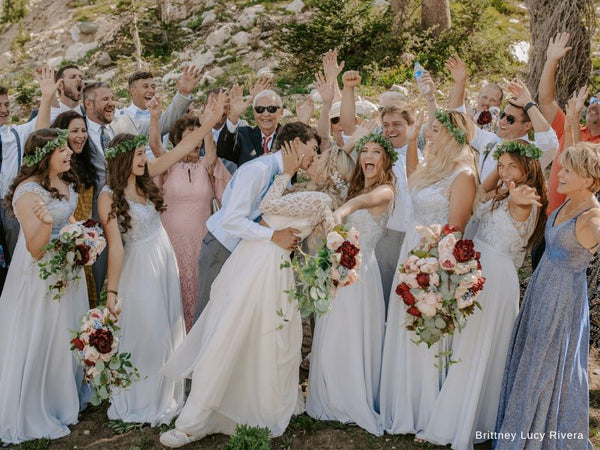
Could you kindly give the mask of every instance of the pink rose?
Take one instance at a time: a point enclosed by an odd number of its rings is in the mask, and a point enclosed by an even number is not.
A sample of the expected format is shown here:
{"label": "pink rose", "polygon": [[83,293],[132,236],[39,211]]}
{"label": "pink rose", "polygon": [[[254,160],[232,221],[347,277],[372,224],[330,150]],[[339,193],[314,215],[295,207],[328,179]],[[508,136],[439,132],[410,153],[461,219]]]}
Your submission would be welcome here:
{"label": "pink rose", "polygon": [[430,284],[435,287],[439,286],[440,279],[438,273],[436,272],[434,272],[430,274]]}
{"label": "pink rose", "polygon": [[456,260],[452,253],[447,251],[443,251],[445,252],[440,252],[439,261],[440,265],[443,269],[448,271],[454,269],[456,265]]}
{"label": "pink rose", "polygon": [[423,258],[419,259],[418,263],[419,265],[420,271],[426,273],[431,274],[435,273],[438,269],[438,261],[437,259],[432,257],[427,257],[429,258]]}
{"label": "pink rose", "polygon": [[352,244],[358,246],[359,244],[359,234],[357,230],[353,227],[347,232],[347,237],[346,239]]}
{"label": "pink rose", "polygon": [[435,225],[430,227],[422,226],[417,226],[416,228],[417,232],[421,235],[421,239],[420,246],[430,248],[434,246],[438,243],[440,236],[441,231],[441,227],[437,228],[436,229]]}
{"label": "pink rose", "polygon": [[103,314],[101,310],[97,308],[95,308],[89,311],[89,315],[90,319],[97,319],[102,320],[103,316]]}
{"label": "pink rose", "polygon": [[333,251],[336,251],[341,245],[344,241],[344,238],[338,233],[336,231],[328,233],[326,240],[327,242],[327,248]]}
{"label": "pink rose", "polygon": [[341,286],[348,286],[354,283],[358,280],[358,276],[355,270],[353,269],[352,269],[348,271],[347,275],[343,281]]}
{"label": "pink rose", "polygon": [[416,274],[417,273],[403,273],[401,272],[398,279],[399,283],[403,283],[407,284],[410,288],[419,288],[419,285],[417,281]]}
{"label": "pink rose", "polygon": [[420,271],[419,264],[419,257],[415,255],[411,254],[407,258],[404,262],[404,266],[408,273],[409,272],[418,272]]}
{"label": "pink rose", "polygon": [[446,236],[439,242],[438,246],[438,250],[440,254],[446,252],[453,253],[457,240],[454,234],[450,234]]}
{"label": "pink rose", "polygon": [[434,306],[422,301],[416,302],[416,306],[420,311],[424,317],[434,317],[438,309]]}

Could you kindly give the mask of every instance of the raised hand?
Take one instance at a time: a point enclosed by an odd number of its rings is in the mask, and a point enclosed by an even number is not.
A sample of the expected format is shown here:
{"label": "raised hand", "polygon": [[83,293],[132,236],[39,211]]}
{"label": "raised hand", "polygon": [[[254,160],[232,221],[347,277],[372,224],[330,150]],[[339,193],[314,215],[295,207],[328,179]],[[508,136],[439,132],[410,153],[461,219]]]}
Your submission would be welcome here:
{"label": "raised hand", "polygon": [[523,184],[517,187],[513,181],[510,181],[508,187],[510,196],[510,200],[515,204],[519,206],[530,206],[536,205],[539,207],[543,206],[540,202],[540,197],[535,189],[529,186]]}
{"label": "raised hand", "polygon": [[280,151],[282,155],[283,165],[283,172],[292,176],[296,173],[301,166],[305,155],[298,155],[298,145],[293,141],[289,141],[283,143]]}
{"label": "raised hand", "polygon": [[35,204],[33,208],[33,212],[38,219],[45,224],[50,225],[53,223],[53,218],[51,214],[46,207],[45,203],[42,201],[40,201]]}
{"label": "raised hand", "polygon": [[314,110],[314,102],[311,96],[307,95],[303,101],[296,100],[296,114],[298,121],[308,125],[313,114]]}
{"label": "raised hand", "polygon": [[39,83],[42,96],[51,97],[55,95],[57,90],[61,84],[62,79],[56,82],[54,80],[54,70],[47,65],[44,65],[37,68],[34,73],[34,79]]}
{"label": "raised hand", "polygon": [[377,127],[377,121],[373,119],[363,121],[356,129],[352,135],[351,140],[355,143],[363,137],[375,131]]}
{"label": "raised hand", "polygon": [[252,96],[244,98],[243,91],[243,87],[236,83],[233,86],[230,91],[229,97],[230,111],[229,115],[232,122],[236,123],[240,116],[246,111],[250,104],[252,100]]}
{"label": "raised hand", "polygon": [[315,73],[315,86],[319,93],[324,104],[327,104],[331,105],[333,101],[335,93],[335,85],[334,87],[335,80],[331,81],[332,80],[328,81],[325,76],[320,72]]}
{"label": "raised hand", "polygon": [[258,77],[254,85],[250,89],[250,100],[252,101],[255,96],[259,93],[270,88],[271,84],[271,78],[266,75],[262,75]]}
{"label": "raised hand", "polygon": [[579,113],[584,109],[585,103],[589,95],[590,91],[590,90],[589,86],[582,86],[577,93],[577,95],[574,91],[573,96],[575,96],[576,104],[575,103],[576,112]]}
{"label": "raised hand", "polygon": [[451,74],[453,79],[456,81],[462,80],[466,80],[468,76],[467,66],[456,52],[454,55],[448,58],[445,65]]}
{"label": "raised hand", "polygon": [[160,103],[160,99],[158,95],[154,95],[147,103],[146,101],[146,106],[148,110],[150,113],[150,117],[156,119],[157,117],[159,120],[162,113],[162,111]]}
{"label": "raised hand", "polygon": [[228,98],[228,94],[224,91],[221,91],[216,97],[212,97],[209,101],[205,107],[203,112],[200,114],[199,118],[202,125],[207,124],[213,127],[222,118],[225,108],[226,103]]}
{"label": "raised hand", "polygon": [[343,69],[345,62],[343,61],[338,65],[337,58],[337,50],[333,50],[329,49],[323,56],[322,59],[324,71],[325,76],[328,81],[332,81],[337,80],[337,78]]}
{"label": "raised hand", "polygon": [[572,47],[568,47],[565,45],[569,42],[570,34],[568,33],[558,33],[550,39],[546,52],[548,60],[558,61],[564,57],[568,51],[572,49]]}
{"label": "raised hand", "polygon": [[196,68],[196,66],[193,65],[189,66],[184,66],[182,75],[179,78],[175,80],[176,85],[180,94],[184,96],[189,96],[192,92],[200,80],[200,70]]}
{"label": "raised hand", "polygon": [[342,77],[342,80],[344,87],[352,88],[356,88],[360,83],[361,79],[360,75],[358,71],[345,71]]}
{"label": "raised hand", "polygon": [[421,77],[420,82],[425,84],[429,86],[429,89],[426,95],[423,96],[427,98],[428,99],[433,99],[435,95],[436,87],[436,86],[429,72],[428,71],[424,71],[422,76]]}
{"label": "raised hand", "polygon": [[416,141],[418,138],[421,129],[424,122],[424,111],[420,111],[415,121],[412,126],[411,125],[409,129],[407,135],[409,141]]}
{"label": "raised hand", "polygon": [[528,89],[522,81],[518,80],[517,81],[508,83],[507,91],[512,94],[515,98],[511,99],[513,103],[520,107],[524,107],[528,103],[532,101],[532,97]]}

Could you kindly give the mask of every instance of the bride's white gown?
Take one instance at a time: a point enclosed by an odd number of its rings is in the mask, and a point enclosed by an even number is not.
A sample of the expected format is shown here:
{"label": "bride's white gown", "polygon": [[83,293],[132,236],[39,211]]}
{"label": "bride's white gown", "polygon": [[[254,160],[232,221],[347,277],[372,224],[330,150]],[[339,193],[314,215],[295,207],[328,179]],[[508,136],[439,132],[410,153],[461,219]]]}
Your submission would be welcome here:
{"label": "bride's white gown", "polygon": [[[171,422],[183,405],[184,387],[183,382],[175,382],[159,374],[161,368],[184,338],[185,332],[178,267],[172,246],[153,203],[140,204],[129,201],[132,228],[122,235],[124,243],[124,255],[118,288],[119,296],[122,300],[118,325],[122,328],[119,343],[119,352],[130,352],[132,364],[138,368],[142,379],[134,383],[126,390],[120,391],[113,396],[108,413],[109,420],[119,419],[128,422],[140,422],[154,425]],[[112,192],[106,185],[103,191]]]}
{"label": "bride's white gown", "polygon": [[[87,290],[84,275],[82,281],[72,284],[64,293],[60,302],[45,297],[49,282],[40,278],[36,262],[27,249],[24,236],[21,230],[0,301],[0,440],[5,444],[15,444],[28,440],[42,438],[57,439],[70,433],[68,425],[77,423],[82,390],[83,368],[79,366],[70,348],[71,330],[79,328],[81,318],[88,310]],[[51,237],[56,237],[63,226],[67,224],[77,205],[77,194],[70,185],[68,199],[58,200],[36,182],[23,182],[16,190],[13,199],[13,206],[22,195],[29,192],[36,194],[42,199],[53,218]]]}
{"label": "bride's white gown", "polygon": [[311,417],[323,420],[336,420],[344,423],[353,422],[373,434],[379,435],[383,433],[378,404],[378,396],[384,329],[385,310],[381,278],[374,250],[379,239],[383,233],[391,209],[376,219],[368,210],[359,210],[348,216],[346,223],[356,228],[360,235],[360,247],[363,260],[358,272],[359,280],[350,286],[338,289],[336,297],[332,301],[332,310],[323,316],[317,317],[310,359],[309,385],[306,410]]}
{"label": "bride's white gown", "polygon": [[[385,431],[391,434],[414,434],[423,429],[428,422],[445,375],[445,370],[439,370],[436,365],[441,366],[435,356],[441,349],[446,350],[450,341],[447,337],[428,349],[424,343],[417,345],[412,341],[416,339],[416,335],[405,328],[406,314],[405,305],[395,291],[398,281],[398,272],[396,271],[390,295],[383,354],[380,394],[381,415]],[[447,224],[449,217],[449,195],[450,187],[458,174],[463,172],[472,173],[470,168],[464,167],[455,171],[451,175],[416,192],[411,192],[414,210],[414,223],[409,229],[403,243],[397,267],[404,262],[409,252],[418,244],[420,237],[416,230],[417,225]]]}
{"label": "bride's white gown", "polygon": [[[274,437],[283,434],[296,407],[299,393],[299,369],[302,337],[301,318],[295,303],[290,303],[285,292],[294,286],[294,274],[290,268],[280,269],[281,262],[289,261],[289,252],[270,241],[242,240],[225,263],[211,288],[210,301],[184,341],[163,369],[163,373],[176,379],[188,376],[192,371],[192,389],[175,426],[190,435],[199,436],[215,433],[233,434],[237,423],[269,428]],[[278,176],[261,204],[263,220],[275,230],[291,227],[298,229],[303,239],[327,215],[332,223],[329,196],[316,192],[297,192],[280,197],[291,179],[288,175],[283,174]]]}
{"label": "bride's white gown", "polygon": [[526,222],[515,222],[508,210],[508,199],[504,199],[492,211],[492,200],[480,207],[480,221],[474,241],[475,249],[481,252],[481,264],[486,283],[478,299],[483,310],[478,310],[469,318],[466,326],[461,332],[454,335],[452,344],[453,358],[460,361],[450,367],[428,424],[418,437],[440,445],[452,444],[452,448],[460,450],[471,449],[475,443],[487,440],[487,438],[476,439],[476,431],[487,433],[495,430],[496,420],[505,364],[513,328],[519,309],[519,283],[517,270],[523,263],[527,243],[536,226],[538,212],[535,206]]}

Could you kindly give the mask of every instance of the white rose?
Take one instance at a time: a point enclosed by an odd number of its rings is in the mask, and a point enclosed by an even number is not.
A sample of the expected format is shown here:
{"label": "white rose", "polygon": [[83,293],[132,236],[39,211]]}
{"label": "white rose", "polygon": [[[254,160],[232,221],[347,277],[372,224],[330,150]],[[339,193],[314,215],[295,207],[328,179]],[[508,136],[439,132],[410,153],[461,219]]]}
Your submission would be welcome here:
{"label": "white rose", "polygon": [[327,248],[333,251],[336,251],[341,245],[344,241],[344,239],[341,235],[336,232],[330,232],[327,236],[326,241],[327,239]]}
{"label": "white rose", "polygon": [[420,310],[423,316],[428,317],[434,317],[437,311],[436,307],[427,303],[423,301],[418,301],[415,306]]}

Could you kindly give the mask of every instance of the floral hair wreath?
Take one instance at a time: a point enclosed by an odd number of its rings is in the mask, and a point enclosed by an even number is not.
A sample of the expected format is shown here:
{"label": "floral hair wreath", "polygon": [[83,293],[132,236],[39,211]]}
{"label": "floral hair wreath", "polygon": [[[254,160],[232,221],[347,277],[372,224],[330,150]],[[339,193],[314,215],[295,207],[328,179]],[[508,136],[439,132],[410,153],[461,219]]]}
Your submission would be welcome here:
{"label": "floral hair wreath", "polygon": [[34,153],[24,156],[24,166],[31,167],[40,163],[46,155],[54,151],[55,149],[63,147],[67,143],[69,134],[68,130],[62,129],[57,129],[57,137],[49,141],[42,147],[37,147]]}
{"label": "floral hair wreath", "polygon": [[501,155],[505,153],[518,153],[522,156],[535,159],[539,159],[542,155],[543,151],[536,146],[532,144],[515,141],[505,141],[499,145],[496,149],[493,154],[494,159],[498,160]]}
{"label": "floral hair wreath", "polygon": [[390,156],[394,164],[398,159],[398,152],[394,148],[391,142],[387,138],[382,135],[378,133],[373,132],[361,138],[355,145],[354,149],[358,154],[362,149],[366,143],[371,142],[376,143],[384,148],[384,149]]}
{"label": "floral hair wreath", "polygon": [[147,137],[144,135],[139,135],[135,137],[124,141],[113,147],[108,148],[105,153],[105,158],[108,160],[113,158],[122,153],[130,152],[138,148],[146,145],[148,141]]}
{"label": "floral hair wreath", "polygon": [[447,130],[454,138],[459,144],[466,144],[466,132],[460,129],[453,124],[449,114],[438,108],[435,113],[435,117]]}

